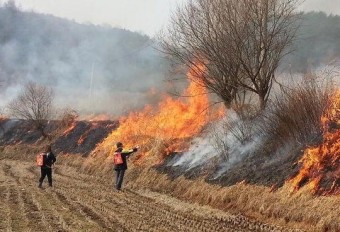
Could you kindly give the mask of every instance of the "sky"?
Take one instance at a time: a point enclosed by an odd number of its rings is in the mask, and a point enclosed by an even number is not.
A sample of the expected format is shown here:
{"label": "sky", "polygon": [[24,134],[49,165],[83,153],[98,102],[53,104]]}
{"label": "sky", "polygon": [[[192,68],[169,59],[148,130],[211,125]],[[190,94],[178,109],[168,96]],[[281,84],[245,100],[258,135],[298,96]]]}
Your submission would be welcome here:
{"label": "sky", "polygon": [[[60,17],[74,20],[81,23],[90,23],[102,25],[103,24],[109,25],[143,33],[152,37],[160,30],[166,26],[171,14],[175,9],[178,4],[183,4],[188,0],[17,0],[15,1],[23,10],[32,10],[36,12],[51,14]],[[302,0],[301,10],[306,11],[323,11],[327,13],[337,14],[340,15],[340,0]]]}

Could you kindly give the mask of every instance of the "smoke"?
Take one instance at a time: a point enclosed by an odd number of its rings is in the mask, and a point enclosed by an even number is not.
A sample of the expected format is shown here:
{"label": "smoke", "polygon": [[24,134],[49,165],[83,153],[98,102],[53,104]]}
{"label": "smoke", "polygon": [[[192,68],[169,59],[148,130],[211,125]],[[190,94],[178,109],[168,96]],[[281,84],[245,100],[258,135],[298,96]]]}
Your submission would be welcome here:
{"label": "smoke", "polygon": [[309,1],[304,1],[301,5],[301,9],[306,12],[311,11],[321,11],[325,12],[329,14],[333,14],[340,15],[340,5],[338,0],[307,0]]}
{"label": "smoke", "polygon": [[[331,93],[332,89],[339,88],[340,78],[339,66],[325,66],[314,69],[312,76],[303,76],[298,74],[292,75],[281,75],[276,80],[280,85],[274,83],[272,89],[270,102],[264,111],[253,114],[252,108],[242,110],[238,112],[228,109],[226,116],[221,120],[212,124],[206,132],[201,136],[193,140],[190,149],[181,155],[173,157],[166,165],[172,167],[178,167],[185,171],[189,171],[198,167],[202,169],[212,167],[210,164],[217,161],[217,166],[215,163],[214,171],[210,178],[217,179],[237,167],[265,170],[276,165],[285,164],[295,159],[299,149],[305,146],[315,139],[314,127],[318,128],[318,122],[322,115],[318,115],[318,106],[322,107],[322,93]],[[299,93],[298,96],[302,98],[304,102],[296,108],[292,107],[292,101],[298,102],[299,98],[284,98],[283,95],[296,96],[294,93]],[[309,96],[314,100],[309,103],[306,101]],[[308,90],[313,93],[313,96],[308,95]],[[315,121],[313,121],[313,115],[317,115]],[[282,91],[283,86],[286,91]],[[307,115],[303,115],[305,111]]]}
{"label": "smoke", "polygon": [[115,115],[119,115],[126,111],[137,108],[142,108],[150,99],[148,89],[152,88],[163,90],[164,75],[167,65],[158,52],[152,47],[157,46],[153,40],[146,36],[125,30],[102,26],[84,25],[47,15],[37,14],[33,12],[22,12],[12,3],[6,3],[0,9],[0,107],[4,107],[8,102],[14,98],[25,82],[32,81],[54,88],[55,94],[55,103],[60,107],[70,107],[77,110],[82,114],[94,114],[103,113]]}
{"label": "smoke", "polygon": [[[20,120],[13,119],[11,120],[7,120],[1,124],[0,129],[0,139],[1,137],[0,141],[2,139],[3,135],[9,131],[13,130],[19,123],[20,125]],[[15,140],[14,135],[11,139],[12,141]]]}
{"label": "smoke", "polygon": [[[12,3],[6,3],[0,9],[0,108],[2,108],[17,95],[23,84],[30,80],[52,87],[56,92],[55,102],[60,107],[68,107],[79,111],[81,115],[104,114],[120,115],[133,109],[141,109],[147,103],[157,101],[160,92],[164,92],[165,88],[163,82],[168,69],[167,63],[153,47],[157,45],[155,41],[146,36],[125,30],[103,26],[85,25],[51,16],[21,11]],[[296,45],[298,49],[293,56],[288,57],[282,66],[289,66],[292,71],[300,71],[308,68],[310,64],[316,66],[324,63],[326,57],[330,57],[325,61],[332,60],[340,54],[336,31],[322,25],[332,22],[337,25],[339,18],[318,14],[307,14],[307,21],[303,25],[303,39],[299,40]],[[158,90],[157,94],[150,95],[149,88]],[[315,35],[327,35],[326,39],[313,36]],[[316,44],[323,44],[317,47]]]}
{"label": "smoke", "polygon": [[[229,110],[226,117],[210,126],[209,130],[202,136],[193,140],[193,144],[188,151],[179,157],[175,157],[172,161],[168,162],[167,166],[181,167],[188,171],[198,166],[201,166],[208,162],[214,158],[218,158],[223,161],[220,162],[213,178],[217,178],[228,171],[235,163],[239,162],[249,155],[257,151],[262,146],[263,135],[256,133],[258,129],[255,121],[250,124],[250,122],[242,120],[233,110]],[[247,130],[247,134],[242,134]],[[246,135],[248,138],[244,139]]]}
{"label": "smoke", "polygon": [[184,153],[183,155],[178,158],[176,158],[172,161],[167,164],[169,166],[175,166],[173,167],[180,166],[185,167],[189,170],[192,168],[202,165],[204,161],[205,161],[217,156],[218,154],[210,142],[209,139],[199,138],[195,138],[192,143],[194,143],[193,144],[188,152]]}
{"label": "smoke", "polygon": [[340,16],[328,15],[323,12],[310,12],[301,15],[301,21],[299,21],[299,26],[294,43],[292,45],[292,53],[288,54],[282,61],[279,69],[282,71],[298,72],[303,73],[307,72],[317,67],[334,64],[334,63],[339,62],[340,53],[339,30]]}

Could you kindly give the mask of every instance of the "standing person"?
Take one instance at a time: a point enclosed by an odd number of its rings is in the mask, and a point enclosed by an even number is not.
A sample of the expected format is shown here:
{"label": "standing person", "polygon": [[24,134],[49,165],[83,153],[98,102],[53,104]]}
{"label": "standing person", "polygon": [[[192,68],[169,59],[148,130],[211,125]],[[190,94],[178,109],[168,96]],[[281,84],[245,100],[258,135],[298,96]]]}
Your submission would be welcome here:
{"label": "standing person", "polygon": [[125,171],[127,168],[127,159],[132,153],[137,152],[138,148],[137,147],[132,149],[128,150],[123,149],[123,145],[120,141],[116,144],[117,148],[114,154],[114,169],[116,173],[116,180],[115,187],[118,191],[122,189],[121,188],[125,172]]}
{"label": "standing person", "polygon": [[56,158],[52,151],[51,146],[52,145],[49,145],[45,147],[45,151],[42,153],[43,159],[43,164],[41,167],[41,176],[39,180],[39,186],[37,187],[41,188],[44,179],[47,175],[49,186],[52,187],[52,165],[56,162]]}

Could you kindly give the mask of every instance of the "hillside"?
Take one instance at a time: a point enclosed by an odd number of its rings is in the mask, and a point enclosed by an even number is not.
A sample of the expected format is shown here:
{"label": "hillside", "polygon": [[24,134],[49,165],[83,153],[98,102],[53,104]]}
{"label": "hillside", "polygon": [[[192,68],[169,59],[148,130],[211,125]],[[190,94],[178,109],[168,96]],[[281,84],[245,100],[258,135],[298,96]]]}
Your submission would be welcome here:
{"label": "hillside", "polygon": [[[289,185],[275,190],[265,186],[242,182],[225,188],[218,184],[209,184],[200,177],[188,179],[182,176],[172,177],[170,173],[157,170],[147,159],[140,163],[137,156],[132,158],[127,174],[123,192],[117,192],[113,190],[112,162],[102,162],[101,153],[93,153],[90,157],[77,155],[72,153],[85,154],[92,150],[94,143],[101,135],[95,132],[104,129],[99,127],[91,133],[87,134],[88,129],[82,121],[62,133],[53,145],[53,150],[58,154],[54,172],[54,188],[49,188],[45,182],[42,189],[37,188],[39,170],[35,165],[35,156],[47,142],[39,140],[39,136],[22,136],[18,133],[7,134],[7,139],[12,138],[10,143],[4,144],[3,136],[0,144],[0,183],[1,195],[4,199],[0,205],[0,229],[22,231],[26,229],[54,231],[138,231],[142,230],[151,231],[175,231],[292,231],[339,231],[339,204],[337,196],[317,197],[311,194],[307,188],[293,194]],[[87,135],[93,139],[89,140],[85,137],[85,142],[78,147],[79,135]],[[22,139],[32,138],[29,142],[14,141],[13,134]],[[99,123],[105,128],[105,123]]]}
{"label": "hillside", "polygon": [[[147,36],[126,30],[104,26],[97,26],[89,24],[79,24],[69,20],[32,12],[23,12],[10,2],[0,7],[0,110],[16,95],[22,84],[29,80],[35,81],[54,88],[56,95],[56,103],[62,107],[68,106],[77,110],[84,115],[96,113],[106,113],[118,116],[132,109],[141,109],[145,103],[153,103],[159,100],[158,92],[164,92],[168,87],[163,83],[168,76],[169,66],[157,49],[157,42]],[[291,54],[281,63],[281,70],[285,72],[303,72],[309,69],[334,62],[340,56],[339,33],[340,17],[321,13],[313,12],[302,15],[302,22]]]}
{"label": "hillside", "polygon": [[[50,135],[50,139],[52,140],[57,153],[70,154],[78,154],[84,156],[89,155],[95,148],[97,144],[101,142],[105,137],[119,126],[118,121],[76,121],[69,125],[64,125],[59,121],[51,121],[47,124],[46,133]],[[1,119],[0,117],[0,146],[7,147],[5,146],[14,147],[19,144],[33,145],[43,142],[40,131],[39,133],[32,124],[24,120],[19,120]]]}
{"label": "hillside", "polygon": [[292,48],[293,49],[292,53],[287,56],[282,64],[282,70],[289,70],[293,72],[305,72],[320,66],[337,64],[339,62],[340,52],[340,42],[338,38],[340,37],[340,15],[328,15],[323,12],[310,12],[302,15],[296,38]]}
{"label": "hillside", "polygon": [[[98,26],[82,24],[48,15],[31,12],[23,12],[14,5],[8,4],[0,7],[0,98],[0,107],[4,107],[5,103],[13,98],[23,82],[32,80],[54,88],[56,95],[56,102],[61,106],[69,106],[79,111],[83,114],[100,113],[107,113],[119,115],[124,111],[131,108],[140,108],[145,102],[151,100],[148,92],[150,88],[162,89],[163,82],[166,71],[166,66],[159,54],[154,48],[155,42],[147,36],[137,33],[107,26]],[[124,100],[124,105],[118,103]]]}

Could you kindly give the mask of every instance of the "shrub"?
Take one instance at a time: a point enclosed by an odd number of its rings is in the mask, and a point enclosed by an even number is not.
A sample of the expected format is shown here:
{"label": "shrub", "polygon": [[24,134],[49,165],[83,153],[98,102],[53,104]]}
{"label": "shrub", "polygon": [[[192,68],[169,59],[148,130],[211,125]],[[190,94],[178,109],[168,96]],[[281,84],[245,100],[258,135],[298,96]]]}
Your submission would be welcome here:
{"label": "shrub", "polygon": [[300,83],[296,84],[292,87],[289,86],[281,87],[281,92],[275,96],[264,115],[261,130],[273,141],[280,144],[285,144],[292,141],[299,145],[313,144],[319,142],[322,138],[322,131],[321,118],[325,111],[335,90],[332,84],[332,79],[325,77],[321,77],[315,74],[307,74]]}

